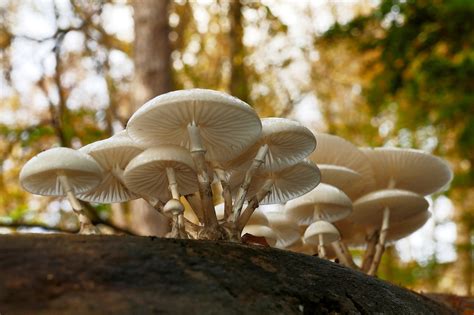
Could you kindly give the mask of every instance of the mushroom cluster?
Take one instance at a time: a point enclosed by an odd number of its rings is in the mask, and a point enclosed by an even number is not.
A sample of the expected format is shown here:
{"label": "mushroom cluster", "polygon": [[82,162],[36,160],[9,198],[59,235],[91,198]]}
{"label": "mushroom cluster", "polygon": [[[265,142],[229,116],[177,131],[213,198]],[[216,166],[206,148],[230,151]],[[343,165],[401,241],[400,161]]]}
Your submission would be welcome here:
{"label": "mushroom cluster", "polygon": [[[322,133],[313,134],[309,129],[292,120],[280,118],[260,118],[248,104],[225,93],[202,89],[176,91],[161,95],[147,102],[133,114],[124,130],[109,138],[88,145],[78,150],[66,148],[54,148],[41,153],[26,163],[20,174],[20,182],[24,189],[35,194],[67,197],[79,220],[82,234],[99,233],[82,208],[80,200],[98,203],[113,203],[142,198],[158,211],[171,219],[171,231],[167,237],[180,238],[242,241],[242,236],[250,236],[267,245],[330,259],[336,257],[345,265],[375,274],[387,241],[393,241],[406,236],[422,226],[430,216],[425,196],[440,190],[452,179],[452,173],[443,160],[420,151],[401,149],[360,149],[340,137]],[[360,268],[353,261],[348,246],[360,246],[366,244],[367,248],[363,264]],[[274,205],[271,209],[257,210],[260,205]],[[220,198],[221,204],[213,204]]]}

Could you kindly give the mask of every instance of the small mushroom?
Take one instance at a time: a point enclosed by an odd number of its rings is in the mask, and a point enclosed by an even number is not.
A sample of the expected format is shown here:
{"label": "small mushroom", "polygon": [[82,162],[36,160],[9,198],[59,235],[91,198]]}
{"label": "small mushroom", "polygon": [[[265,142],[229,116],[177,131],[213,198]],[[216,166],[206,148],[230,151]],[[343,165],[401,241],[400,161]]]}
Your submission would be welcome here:
{"label": "small mushroom", "polygon": [[385,247],[386,238],[390,221],[397,222],[424,211],[428,208],[428,202],[421,196],[413,192],[396,189],[387,189],[370,193],[356,200],[353,205],[354,209],[350,219],[357,224],[368,226],[380,226],[380,234],[374,258],[370,268],[368,274],[373,275],[375,274]]}
{"label": "small mushroom", "polygon": [[103,170],[103,177],[101,183],[93,190],[85,194],[78,195],[79,199],[91,202],[110,203],[123,202],[139,198],[140,196],[130,191],[124,184],[123,173],[126,167],[131,160],[144,150],[140,148],[128,137],[126,131],[123,131],[110,138],[92,143],[81,148],[79,151],[87,154],[96,160]]}
{"label": "small mushroom", "polygon": [[80,222],[80,234],[100,234],[100,232],[92,223],[84,211],[80,202],[76,199],[76,195],[89,192],[99,185],[102,176],[100,167],[92,158],[85,154],[69,148],[60,147],[51,149],[40,153],[27,162],[23,167],[20,173],[20,183],[24,189],[34,194],[49,196],[67,196],[70,203]]}
{"label": "small mushroom", "polygon": [[446,162],[440,158],[419,150],[394,148],[379,148],[367,149],[361,149],[369,159],[371,165],[375,172],[376,185],[377,189],[387,189],[395,188],[415,192],[421,195],[428,195],[436,192],[442,189],[452,180],[453,174]]}
{"label": "small mushroom", "polygon": [[341,166],[356,172],[361,176],[360,180],[343,191],[353,200],[369,192],[374,190],[375,186],[374,172],[370,164],[367,156],[354,145],[343,138],[333,135],[322,133],[316,133],[315,135],[318,145],[316,150],[310,155],[310,159],[319,165],[324,164]]}
{"label": "small mushroom", "polygon": [[306,230],[304,234],[304,243],[310,244],[318,246],[318,256],[321,258],[326,258],[326,254],[324,246],[340,240],[340,236],[339,232],[335,226],[328,222],[324,221],[316,221],[311,224]]}
{"label": "small mushroom", "polygon": [[348,216],[352,211],[352,203],[345,193],[337,188],[326,184],[319,184],[318,186],[308,193],[292,200],[288,201],[285,207],[285,211],[289,217],[296,221],[300,225],[308,226],[315,221],[322,220],[332,222],[340,220]]}
{"label": "small mushroom", "polygon": [[127,166],[124,173],[124,179],[127,187],[132,191],[138,194],[147,196],[156,197],[163,201],[167,201],[163,209],[164,212],[172,215],[174,220],[173,228],[171,236],[175,237],[186,238],[183,214],[184,208],[179,200],[180,196],[190,194],[198,190],[195,170],[192,160],[188,151],[182,147],[171,145],[162,145],[162,146],[151,148],[136,156]]}
{"label": "small mushroom", "polygon": [[261,122],[255,111],[246,103],[225,93],[202,89],[192,89],[170,92],[159,96],[149,101],[138,110],[130,119],[127,126],[127,131],[132,139],[143,146],[153,146],[165,144],[172,144],[187,147],[190,151],[198,174],[199,190],[205,224],[208,229],[209,237],[219,237],[213,234],[217,223],[212,197],[211,180],[210,180],[205,157],[210,161],[227,161],[233,159],[244,151],[259,138],[261,131]]}
{"label": "small mushroom", "polygon": [[358,189],[353,186],[363,185],[362,178],[360,174],[355,171],[350,169],[346,167],[336,165],[324,164],[318,164],[321,174],[321,183],[327,184],[336,187],[344,192],[348,192]]}
{"label": "small mushroom", "polygon": [[298,227],[295,222],[290,219],[285,213],[281,212],[276,212],[270,211],[265,213],[269,223],[269,227],[273,230],[277,237],[274,247],[278,248],[283,249],[292,245],[298,241],[301,236]]}

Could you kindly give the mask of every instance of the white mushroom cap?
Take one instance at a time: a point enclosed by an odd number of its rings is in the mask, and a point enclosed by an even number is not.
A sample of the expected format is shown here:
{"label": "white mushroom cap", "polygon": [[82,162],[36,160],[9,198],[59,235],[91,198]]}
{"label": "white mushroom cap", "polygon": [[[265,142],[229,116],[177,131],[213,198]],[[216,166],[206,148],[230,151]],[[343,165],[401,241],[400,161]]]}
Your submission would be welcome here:
{"label": "white mushroom cap", "polygon": [[221,92],[202,89],[192,89],[175,91],[161,95],[149,101],[134,113],[128,122],[127,130],[131,138],[142,146],[146,147],[167,144],[178,145],[189,148],[189,142],[187,126],[193,122],[198,126],[203,144],[207,150],[206,156],[208,160],[219,161],[228,161],[238,156],[259,138],[261,131],[261,122],[255,111],[246,103],[236,98]]}
{"label": "white mushroom cap", "polygon": [[[278,171],[268,172],[260,170],[253,176],[252,181],[247,194],[247,199],[249,199],[257,194],[267,180],[271,180],[271,187],[270,192],[260,203],[261,205],[282,203],[302,195],[308,192],[318,185],[320,181],[320,173],[318,168],[315,164],[308,161],[303,161],[294,165]],[[231,177],[231,187],[238,187],[242,181],[244,174],[242,173],[234,173]]]}
{"label": "white mushroom cap", "polygon": [[269,225],[273,230],[277,236],[277,240],[275,246],[282,249],[291,245],[298,241],[301,236],[298,227],[295,222],[290,219],[285,213],[277,212],[266,212],[265,214],[269,222]]}
{"label": "white mushroom cap", "polygon": [[78,198],[85,201],[107,203],[122,202],[139,198],[137,194],[132,193],[129,189],[125,187],[122,176],[123,171],[131,160],[144,150],[139,148],[128,136],[125,130],[110,138],[92,143],[83,147],[79,151],[86,153],[93,157],[102,168],[104,172],[102,180],[98,187],[88,193],[79,195]]}
{"label": "white mushroom cap", "polygon": [[342,166],[359,173],[362,179],[359,185],[355,185],[353,189],[355,191],[345,191],[352,200],[364,194],[374,190],[375,186],[374,172],[366,155],[359,150],[356,146],[342,138],[337,136],[323,133],[316,133],[315,136],[318,144],[316,150],[311,154],[310,159],[319,165],[320,164],[328,164]]}
{"label": "white mushroom cap", "polygon": [[319,235],[322,235],[324,245],[327,245],[333,242],[340,240],[340,236],[339,232],[335,226],[328,222],[324,221],[316,221],[309,226],[306,230],[304,236],[304,242],[308,244],[319,245]]}
{"label": "white mushroom cap", "polygon": [[124,173],[124,177],[126,185],[130,190],[141,195],[158,197],[161,201],[166,201],[171,198],[171,194],[168,189],[168,181],[166,172],[166,168],[172,168],[174,169],[179,192],[183,195],[191,194],[198,190],[197,177],[192,159],[189,152],[182,147],[170,145],[163,145],[161,146],[148,149],[134,158],[128,165]]}
{"label": "white mushroom cap", "polygon": [[387,238],[388,241],[396,241],[400,239],[404,238],[408,236],[417,230],[424,226],[424,224],[428,221],[432,214],[428,211],[424,211],[414,215],[402,221],[395,223],[389,227]]}
{"label": "white mushroom cap", "polygon": [[61,196],[65,195],[66,193],[59,181],[58,175],[66,175],[74,194],[85,193],[95,188],[100,183],[102,170],[93,158],[81,152],[68,148],[58,147],[40,153],[28,161],[23,167],[20,173],[20,182],[23,188],[31,193],[40,195]]}
{"label": "white mushroom cap", "polygon": [[361,149],[369,159],[372,166],[375,171],[375,177],[378,189],[395,188],[412,191],[422,195],[429,195],[442,189],[452,180],[453,174],[446,162],[440,158],[424,152],[420,150],[395,148],[376,148],[374,149]]}
{"label": "white mushroom cap", "polygon": [[250,224],[252,225],[246,225],[242,231],[241,235],[250,234],[254,236],[260,237],[264,237],[266,240],[269,246],[273,247],[276,245],[277,239],[277,235],[273,230],[273,229],[267,226],[261,225],[256,225]]}
{"label": "white mushroom cap", "polygon": [[300,225],[309,225],[317,220],[324,220],[329,222],[333,222],[347,217],[352,212],[352,202],[346,194],[337,188],[326,184],[319,184],[315,189],[304,195],[289,201],[285,206],[285,211],[289,217],[296,221]]}
{"label": "white mushroom cap", "polygon": [[360,189],[359,187],[363,186],[362,177],[359,173],[346,167],[342,166],[326,164],[318,164],[321,174],[321,183],[329,184],[342,190],[348,195],[356,195]]}
{"label": "white mushroom cap", "polygon": [[383,212],[386,207],[390,209],[390,224],[395,224],[395,222],[403,220],[418,213],[425,211],[428,207],[428,202],[421,196],[410,191],[395,189],[388,189],[373,192],[360,198],[353,203],[353,211],[349,219],[354,222],[363,225],[373,225],[378,226],[381,224],[383,216]]}
{"label": "white mushroom cap", "polygon": [[243,154],[236,159],[232,161],[232,165],[237,165],[241,168],[247,169],[250,165],[253,159],[262,145],[268,144],[268,151],[265,157],[264,163],[259,168],[270,171],[282,169],[295,164],[306,158],[316,148],[316,140],[312,132],[307,128],[295,121],[283,118],[262,118],[262,133],[259,140],[253,145]]}

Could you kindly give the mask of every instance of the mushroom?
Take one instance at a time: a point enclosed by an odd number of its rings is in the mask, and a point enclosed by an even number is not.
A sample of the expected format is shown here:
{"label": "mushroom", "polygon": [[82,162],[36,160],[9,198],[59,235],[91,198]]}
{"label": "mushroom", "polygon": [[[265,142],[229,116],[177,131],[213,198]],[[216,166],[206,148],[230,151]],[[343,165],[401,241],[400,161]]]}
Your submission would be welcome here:
{"label": "mushroom", "polygon": [[[252,181],[247,195],[249,198],[249,204],[237,221],[237,229],[241,229],[246,225],[247,221],[259,204],[276,204],[283,203],[289,200],[300,196],[311,190],[319,184],[320,178],[320,173],[318,168],[315,164],[308,161],[303,161],[294,165],[278,171],[267,171],[261,170],[255,174]],[[240,182],[238,178],[241,174],[235,174],[234,182]]]}
{"label": "mushroom", "polygon": [[[268,171],[277,171],[300,162],[310,154],[316,148],[316,141],[311,131],[299,123],[288,119],[280,118],[264,118],[262,121],[262,133],[260,139],[243,154],[232,162],[233,165],[237,165],[247,170],[247,172],[239,188],[233,209],[233,222],[236,222],[240,215],[252,177],[259,168]],[[253,163],[251,159],[257,157]]]}
{"label": "mushroom", "polygon": [[148,149],[135,157],[127,166],[124,173],[124,179],[127,187],[132,191],[141,195],[156,197],[162,201],[167,201],[163,209],[164,212],[173,216],[174,223],[171,236],[174,237],[186,238],[183,213],[184,207],[179,200],[180,196],[190,194],[198,190],[196,176],[192,159],[188,151],[182,147],[171,145],[164,145]]}
{"label": "mushroom", "polygon": [[225,93],[202,89],[192,89],[172,92],[160,95],[144,104],[130,119],[127,126],[128,133],[133,140],[143,146],[153,146],[165,144],[173,144],[187,147],[190,151],[197,170],[200,196],[205,224],[209,238],[218,237],[214,232],[217,222],[212,197],[211,182],[209,178],[205,156],[211,161],[226,161],[231,160],[243,152],[259,138],[261,131],[261,122],[255,111],[246,103]]}
{"label": "mushroom", "polygon": [[23,188],[27,191],[34,194],[49,196],[67,196],[70,203],[80,222],[80,234],[100,234],[100,232],[92,223],[85,213],[81,204],[76,198],[76,195],[88,192],[98,186],[102,178],[100,166],[92,158],[85,154],[69,148],[59,147],[42,152],[31,159],[24,165],[20,173],[20,182]]}
{"label": "mushroom", "polygon": [[321,258],[326,258],[326,254],[324,246],[340,240],[340,236],[339,232],[334,225],[328,222],[324,221],[316,221],[311,224],[306,230],[304,234],[304,242],[308,244],[315,245],[318,247],[318,256]]}
{"label": "mushroom", "polygon": [[362,185],[361,176],[359,173],[346,167],[336,165],[324,164],[318,164],[321,174],[321,183],[327,184],[336,187],[344,192],[353,190],[354,185]]}
{"label": "mushroom", "polygon": [[300,225],[308,226],[315,221],[322,220],[329,222],[337,221],[346,217],[352,212],[352,203],[351,201],[344,192],[335,187],[325,184],[319,184],[318,186],[308,193],[292,200],[288,201],[285,206],[285,211],[289,217],[296,221]]}
{"label": "mushroom", "polygon": [[360,198],[353,203],[354,208],[350,220],[357,224],[368,226],[376,226],[381,224],[379,239],[375,249],[375,255],[369,270],[368,274],[373,275],[375,274],[385,247],[385,243],[390,221],[398,222],[411,216],[424,211],[428,208],[428,202],[422,196],[410,191],[395,189],[387,189],[373,192]]}
{"label": "mushroom", "polygon": [[431,216],[431,212],[427,211],[423,211],[423,212],[416,214],[405,219],[395,223],[390,226],[387,235],[387,242],[393,242],[399,240],[408,236],[424,226],[425,223],[429,220]]}
{"label": "mushroom", "polygon": [[78,195],[79,199],[91,202],[110,203],[123,202],[139,198],[140,196],[130,191],[124,184],[123,173],[126,167],[131,160],[144,150],[140,148],[127,136],[126,131],[123,131],[110,138],[92,143],[78,150],[89,155],[100,165],[103,170],[103,177],[101,183],[93,190],[87,193]]}
{"label": "mushroom", "polygon": [[274,247],[278,248],[283,249],[292,245],[298,241],[301,236],[298,227],[295,222],[290,219],[285,213],[281,212],[275,212],[271,211],[265,213],[269,223],[269,227],[273,230],[277,237],[275,242]]}
{"label": "mushroom", "polygon": [[436,192],[442,189],[452,180],[453,174],[446,162],[440,158],[419,150],[395,148],[366,148],[362,150],[369,159],[371,165],[375,172],[376,185],[377,189],[387,189],[395,188],[415,192],[421,195],[428,195]]}
{"label": "mushroom", "polygon": [[361,176],[359,181],[353,183],[343,191],[353,200],[369,192],[374,190],[375,186],[374,173],[371,167],[367,156],[351,143],[340,137],[333,135],[322,133],[316,133],[315,135],[318,145],[316,150],[310,155],[310,159],[319,165],[324,164],[335,165],[344,167],[357,173]]}

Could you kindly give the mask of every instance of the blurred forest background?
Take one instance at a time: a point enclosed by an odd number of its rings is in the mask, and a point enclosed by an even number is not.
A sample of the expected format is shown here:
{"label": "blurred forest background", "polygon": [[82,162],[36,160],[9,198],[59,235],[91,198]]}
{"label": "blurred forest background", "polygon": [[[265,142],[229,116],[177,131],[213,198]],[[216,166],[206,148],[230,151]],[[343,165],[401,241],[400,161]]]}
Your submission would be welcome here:
{"label": "blurred forest background", "polygon": [[[314,130],[332,133],[344,137],[359,146],[391,146],[419,148],[447,159],[455,172],[455,178],[449,190],[430,199],[432,218],[420,231],[390,247],[381,266],[380,277],[417,290],[472,295],[474,248],[474,49],[474,0],[398,0],[325,1],[175,0],[99,1],[95,0],[0,0],[0,233],[59,231],[77,231],[77,223],[68,204],[62,200],[29,195],[19,187],[18,178],[20,167],[34,155],[53,146],[78,147],[109,136],[122,129],[133,111],[147,100],[168,90],[198,87],[225,91],[246,101],[262,116],[281,116],[299,120]],[[157,215],[137,205],[90,205],[96,222],[117,231],[138,234],[152,234],[157,224]]]}

